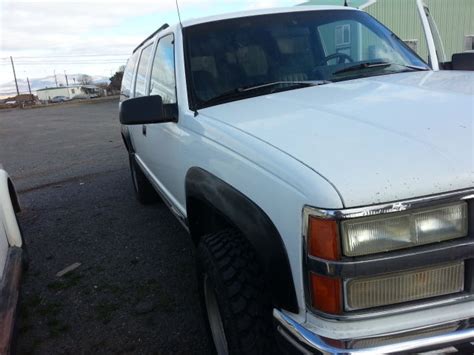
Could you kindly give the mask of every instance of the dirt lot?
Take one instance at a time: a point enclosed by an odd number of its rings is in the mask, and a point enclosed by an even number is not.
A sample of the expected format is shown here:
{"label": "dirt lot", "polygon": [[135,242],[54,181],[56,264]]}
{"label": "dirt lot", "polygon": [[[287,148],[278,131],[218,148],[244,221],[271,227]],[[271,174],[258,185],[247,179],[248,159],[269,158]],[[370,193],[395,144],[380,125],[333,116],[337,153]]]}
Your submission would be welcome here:
{"label": "dirt lot", "polygon": [[[95,353],[184,354],[206,354],[210,352],[203,317],[200,309],[194,270],[194,249],[189,237],[163,204],[145,207],[135,201],[129,175],[127,156],[122,145],[117,117],[117,101],[107,101],[89,104],[70,104],[35,110],[8,110],[0,112],[0,161],[11,175],[19,192],[23,210],[19,216],[29,249],[30,268],[23,282],[18,354],[86,354]],[[82,263],[80,267],[63,277],[56,277],[57,272],[76,262]]]}

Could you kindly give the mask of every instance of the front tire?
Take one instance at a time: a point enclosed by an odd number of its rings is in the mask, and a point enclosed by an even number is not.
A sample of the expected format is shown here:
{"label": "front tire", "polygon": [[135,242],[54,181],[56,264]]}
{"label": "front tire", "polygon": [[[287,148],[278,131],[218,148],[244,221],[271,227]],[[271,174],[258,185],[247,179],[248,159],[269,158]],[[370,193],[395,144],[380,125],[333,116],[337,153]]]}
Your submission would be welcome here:
{"label": "front tire", "polygon": [[209,323],[210,332],[214,343],[217,354],[273,354],[271,317],[272,311],[271,303],[265,291],[265,283],[253,248],[240,232],[234,229],[229,229],[203,237],[198,248],[198,260],[199,282],[204,305]]}
{"label": "front tire", "polygon": [[132,181],[134,189],[135,194],[138,201],[142,204],[147,205],[155,203],[159,201],[159,197],[157,193],[145,175],[136,161],[134,154],[129,154],[129,159]]}

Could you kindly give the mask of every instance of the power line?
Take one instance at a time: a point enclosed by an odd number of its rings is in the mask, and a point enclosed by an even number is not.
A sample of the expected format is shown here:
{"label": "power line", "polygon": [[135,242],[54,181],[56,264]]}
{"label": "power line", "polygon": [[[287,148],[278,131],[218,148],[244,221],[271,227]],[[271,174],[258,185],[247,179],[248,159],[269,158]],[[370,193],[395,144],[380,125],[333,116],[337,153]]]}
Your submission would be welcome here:
{"label": "power line", "polygon": [[[118,61],[127,60],[127,58],[104,58],[100,59],[84,58],[78,58],[74,60],[72,58],[71,60],[67,59],[61,59],[57,58],[59,59],[52,59],[47,61],[47,63],[54,63],[56,62],[67,63],[88,62],[114,62]],[[21,59],[16,62],[29,63],[45,63],[44,59],[40,60],[30,59]],[[10,61],[10,59],[9,59],[4,62]]]}
{"label": "power line", "polygon": [[[127,60],[122,60],[124,61],[93,61],[71,62],[49,62],[45,63],[41,62],[17,62],[14,64],[27,66],[30,65],[41,65],[45,66],[58,65],[82,65],[87,64],[85,65],[92,64],[100,65],[113,64],[125,64]],[[0,63],[0,65],[10,65],[10,63]]]}
{"label": "power line", "polygon": [[[49,58],[62,58],[75,57],[73,58],[82,57],[129,57],[131,53],[117,54],[99,54],[95,53],[97,54],[81,54],[73,55],[75,54],[65,55],[57,55],[35,56],[16,56],[15,58],[23,59],[30,58],[42,58],[40,59]],[[8,57],[2,57],[0,60],[7,60],[10,58]]]}

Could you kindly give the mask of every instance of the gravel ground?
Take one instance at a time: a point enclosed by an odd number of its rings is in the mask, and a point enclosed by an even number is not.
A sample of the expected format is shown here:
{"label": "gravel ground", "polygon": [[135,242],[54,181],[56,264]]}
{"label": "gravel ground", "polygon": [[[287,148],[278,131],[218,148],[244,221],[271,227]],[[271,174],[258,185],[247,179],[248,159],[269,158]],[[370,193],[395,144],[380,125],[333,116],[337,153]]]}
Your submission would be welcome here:
{"label": "gravel ground", "polygon": [[[194,248],[189,237],[163,204],[144,207],[135,201],[130,180],[126,153],[121,141],[117,119],[117,101],[111,100],[87,104],[67,104],[41,109],[0,111],[0,161],[11,175],[19,192],[23,209],[19,217],[30,253],[30,267],[23,281],[18,344],[18,354],[80,354],[103,353],[175,354],[209,354],[211,349],[205,330],[205,323],[200,309],[194,267]],[[62,277],[56,277],[57,272],[76,262],[82,263],[78,268]]]}

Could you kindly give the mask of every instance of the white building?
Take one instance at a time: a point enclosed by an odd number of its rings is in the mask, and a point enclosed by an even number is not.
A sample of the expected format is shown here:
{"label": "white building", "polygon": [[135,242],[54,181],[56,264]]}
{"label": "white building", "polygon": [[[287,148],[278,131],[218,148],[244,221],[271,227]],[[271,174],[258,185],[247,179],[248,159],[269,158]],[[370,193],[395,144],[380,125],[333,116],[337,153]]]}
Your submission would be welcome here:
{"label": "white building", "polygon": [[48,88],[41,89],[37,90],[37,95],[39,100],[44,101],[48,101],[58,96],[62,96],[66,97],[70,99],[79,98],[91,98],[95,97],[100,96],[101,89],[94,85],[78,85],[76,86],[67,86]]}

